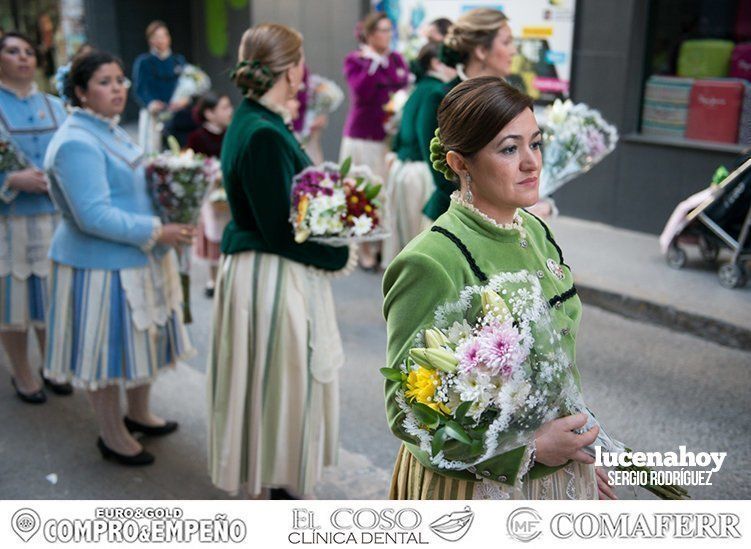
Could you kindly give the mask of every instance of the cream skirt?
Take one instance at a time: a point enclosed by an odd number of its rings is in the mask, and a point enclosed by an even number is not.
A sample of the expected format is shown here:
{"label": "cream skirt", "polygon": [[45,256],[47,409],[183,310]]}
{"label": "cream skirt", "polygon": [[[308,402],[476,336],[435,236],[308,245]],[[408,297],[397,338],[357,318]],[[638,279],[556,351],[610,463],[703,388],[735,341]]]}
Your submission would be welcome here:
{"label": "cream skirt", "polygon": [[408,500],[483,499],[548,500],[569,499],[598,499],[598,494],[594,466],[574,462],[550,475],[537,479],[520,482],[511,490],[492,481],[485,480],[476,482],[460,480],[433,472],[425,467],[402,445],[399,451],[393,474],[389,495],[389,499]]}
{"label": "cream skirt", "polygon": [[48,277],[51,263],[48,257],[48,253],[52,237],[59,218],[59,214],[42,214],[31,216],[0,216],[0,330],[25,331],[31,326],[44,329],[49,301]]}
{"label": "cream skirt", "polygon": [[422,212],[423,207],[432,194],[434,185],[431,173],[426,162],[420,161],[404,162],[398,159],[394,159],[390,167],[387,185],[388,193],[387,201],[389,205],[388,228],[392,235],[383,242],[381,267],[385,269],[388,265],[404,247],[410,241],[424,230],[432,223]]}
{"label": "cream skirt", "polygon": [[242,490],[249,495],[258,495],[263,487],[286,487],[298,494],[311,494],[324,466],[336,464],[339,416],[338,371],[344,360],[329,280],[308,267],[275,255],[249,251],[222,257],[215,294],[215,304],[207,374],[209,423],[208,463],[211,479],[217,487],[232,493]]}

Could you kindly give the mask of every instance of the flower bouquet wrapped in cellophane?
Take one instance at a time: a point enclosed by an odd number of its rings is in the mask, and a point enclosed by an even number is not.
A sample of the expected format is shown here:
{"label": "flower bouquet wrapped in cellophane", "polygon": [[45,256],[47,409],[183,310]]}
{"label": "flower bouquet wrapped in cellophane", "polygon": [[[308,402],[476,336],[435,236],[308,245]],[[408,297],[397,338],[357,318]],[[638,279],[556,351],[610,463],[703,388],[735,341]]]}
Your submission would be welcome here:
{"label": "flower bouquet wrapped in cellophane", "polygon": [[308,240],[332,246],[345,246],[355,243],[382,240],[390,234],[383,229],[380,197],[382,181],[366,166],[351,167],[351,159],[347,158],[341,166],[330,162],[307,168],[294,178],[292,190],[290,220],[293,227],[296,242],[301,243]]}
{"label": "flower bouquet wrapped in cellophane", "polygon": [[[516,448],[530,444],[537,429],[550,420],[584,411],[588,417],[586,431],[599,424],[584,402],[572,359],[562,343],[561,329],[556,324],[535,273],[520,271],[496,274],[486,285],[466,287],[456,302],[444,304],[435,311],[434,325],[421,332],[400,368],[382,368],[382,373],[387,379],[401,383],[395,395],[397,404],[404,415],[402,425],[438,469],[476,472],[478,464]],[[605,451],[625,451],[624,445],[610,438],[600,425],[600,433],[593,447],[585,450],[594,455],[594,446],[601,445]],[[644,486],[660,497],[681,499],[687,495],[682,488],[671,486]]]}
{"label": "flower bouquet wrapped in cellophane", "polygon": [[583,103],[575,104],[568,100],[564,102],[557,100],[542,114],[543,146],[543,166],[540,182],[540,197],[546,197],[568,182],[589,170],[614,150],[618,140],[618,131],[613,125],[604,120],[599,112]]}
{"label": "flower bouquet wrapped in cellophane", "polygon": [[[176,139],[172,136],[168,137],[169,149],[152,157],[146,165],[146,178],[149,192],[158,215],[163,223],[176,223],[196,225],[200,215],[200,209],[207,190],[221,175],[219,162],[216,158],[194,153],[190,148],[182,152]],[[186,245],[178,249],[180,271],[185,303],[184,317],[186,324],[192,320],[189,304],[189,291],[190,247]]]}

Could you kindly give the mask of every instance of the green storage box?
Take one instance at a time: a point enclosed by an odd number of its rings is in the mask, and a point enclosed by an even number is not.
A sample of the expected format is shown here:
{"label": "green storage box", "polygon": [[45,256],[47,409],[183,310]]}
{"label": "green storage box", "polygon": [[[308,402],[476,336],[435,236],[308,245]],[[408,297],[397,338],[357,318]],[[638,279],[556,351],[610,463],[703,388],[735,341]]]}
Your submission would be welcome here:
{"label": "green storage box", "polygon": [[728,75],[729,68],[732,52],[735,45],[732,41],[711,39],[704,39],[700,40],[686,40],[681,45],[678,61],[678,76],[693,78],[711,78],[724,77]]}

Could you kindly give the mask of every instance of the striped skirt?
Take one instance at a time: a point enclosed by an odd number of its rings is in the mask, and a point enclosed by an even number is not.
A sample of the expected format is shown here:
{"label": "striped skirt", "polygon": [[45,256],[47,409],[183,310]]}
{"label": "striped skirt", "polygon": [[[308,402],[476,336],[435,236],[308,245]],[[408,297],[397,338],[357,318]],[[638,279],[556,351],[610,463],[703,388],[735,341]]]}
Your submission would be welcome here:
{"label": "striped skirt", "polygon": [[598,494],[594,466],[574,462],[550,475],[542,478],[520,482],[509,491],[506,487],[492,481],[465,481],[439,474],[427,469],[402,445],[396,460],[388,499],[403,500],[494,499],[534,500],[585,499],[598,499]]}
{"label": "striped skirt", "polygon": [[396,158],[391,165],[387,185],[388,194],[386,200],[388,207],[388,224],[391,236],[383,242],[381,267],[385,269],[406,244],[428,227],[432,223],[422,212],[424,205],[432,194],[434,185],[430,170],[426,162],[420,161],[404,162]]}
{"label": "striped skirt", "polygon": [[335,465],[338,439],[338,370],[343,363],[343,353],[329,280],[306,266],[274,255],[249,251],[222,257],[215,294],[213,325],[207,373],[209,422],[208,462],[211,479],[217,487],[232,493],[242,490],[249,495],[259,495],[263,487],[285,487],[299,494],[311,494],[324,465]]}
{"label": "striped skirt", "polygon": [[58,214],[41,214],[33,216],[0,216],[0,330],[15,331],[26,331],[29,327],[44,328],[49,298],[48,278],[50,267],[50,262],[47,256],[52,236],[58,220]]}
{"label": "striped skirt", "polygon": [[126,388],[152,382],[157,374],[194,354],[182,317],[181,303],[182,296],[175,253],[171,251],[159,260],[150,255],[148,266],[140,268],[113,270],[81,269],[53,262],[50,280],[51,295],[44,369],[46,378],[59,382],[70,382],[86,390],[95,390],[114,384],[123,384]]}

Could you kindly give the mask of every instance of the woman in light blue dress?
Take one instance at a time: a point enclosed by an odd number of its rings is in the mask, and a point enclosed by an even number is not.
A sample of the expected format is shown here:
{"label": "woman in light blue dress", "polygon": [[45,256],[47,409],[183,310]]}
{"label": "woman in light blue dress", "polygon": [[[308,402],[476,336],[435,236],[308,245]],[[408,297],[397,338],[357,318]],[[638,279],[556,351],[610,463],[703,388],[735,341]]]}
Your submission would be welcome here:
{"label": "woman in light blue dress", "polygon": [[[193,228],[175,224],[162,225],[155,213],[147,192],[143,151],[117,123],[125,106],[129,84],[119,61],[108,53],[95,52],[75,60],[65,89],[74,109],[50,143],[45,162],[52,195],[62,214],[51,245],[51,290],[45,375],[58,381],[68,381],[87,390],[100,426],[99,449],[103,456],[125,465],[147,465],[155,460],[130,433],[137,431],[151,436],[173,433],[178,424],[156,417],[149,408],[149,388],[157,374],[193,353],[182,318],[182,295],[174,246],[192,242]],[[127,416],[122,417],[119,400],[119,388],[124,385],[127,395]]]}
{"label": "woman in light blue dress", "polygon": [[[21,34],[10,32],[0,38],[0,140],[15,151],[13,162],[7,152],[0,164],[0,340],[10,360],[12,379],[18,397],[25,402],[39,404],[47,401],[42,385],[28,359],[28,332],[33,326],[42,349],[45,341],[45,313],[48,302],[48,286],[49,262],[47,255],[57,217],[56,210],[47,192],[47,179],[41,170],[45,153],[54,133],[66,118],[66,111],[59,99],[38,91],[33,78],[37,66],[35,49],[31,41]],[[70,385],[47,384],[57,394],[71,394]]]}

